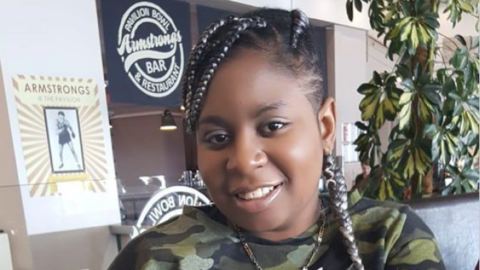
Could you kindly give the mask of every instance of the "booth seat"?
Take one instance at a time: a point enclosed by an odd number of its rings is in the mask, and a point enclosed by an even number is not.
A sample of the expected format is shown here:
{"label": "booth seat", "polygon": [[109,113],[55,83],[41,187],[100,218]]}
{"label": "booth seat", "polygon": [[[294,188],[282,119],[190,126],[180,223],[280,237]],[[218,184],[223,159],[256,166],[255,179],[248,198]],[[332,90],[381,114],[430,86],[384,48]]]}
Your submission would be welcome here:
{"label": "booth seat", "polygon": [[429,199],[414,200],[407,202],[432,230],[439,244],[440,251],[444,260],[447,270],[474,270],[479,260],[480,226],[480,218],[479,193],[466,194],[433,198]]}

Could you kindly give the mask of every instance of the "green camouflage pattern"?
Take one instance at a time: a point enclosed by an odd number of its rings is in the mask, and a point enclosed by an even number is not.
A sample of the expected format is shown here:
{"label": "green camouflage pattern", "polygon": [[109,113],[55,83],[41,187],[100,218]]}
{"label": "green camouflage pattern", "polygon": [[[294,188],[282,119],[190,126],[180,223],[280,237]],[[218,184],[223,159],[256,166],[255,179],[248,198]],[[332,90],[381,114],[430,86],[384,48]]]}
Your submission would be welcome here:
{"label": "green camouflage pattern", "polygon": [[[228,227],[224,216],[213,206],[196,207],[186,207],[180,217],[152,228],[131,241],[121,252],[108,270],[211,270],[215,269],[242,270],[255,270],[234,232]],[[430,270],[445,269],[436,241],[432,233],[419,217],[407,206],[388,202],[382,202],[361,198],[356,191],[349,196],[349,209],[352,219],[360,253],[366,270]],[[246,234],[246,239],[260,264],[264,270],[277,270],[298,269],[304,266],[310,255],[313,248],[318,227],[314,225],[300,236],[280,242],[273,242]],[[352,264],[343,244],[343,240],[332,214],[328,212],[323,241],[313,264],[309,269],[340,270],[346,269]],[[328,199],[323,198],[324,204],[328,204]]]}

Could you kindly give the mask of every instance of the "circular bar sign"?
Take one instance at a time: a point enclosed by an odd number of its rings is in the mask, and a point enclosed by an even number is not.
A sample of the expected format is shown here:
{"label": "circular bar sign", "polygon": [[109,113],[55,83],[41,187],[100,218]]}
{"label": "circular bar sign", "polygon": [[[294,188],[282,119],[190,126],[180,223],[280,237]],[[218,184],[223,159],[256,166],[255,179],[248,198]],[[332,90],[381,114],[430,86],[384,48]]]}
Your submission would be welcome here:
{"label": "circular bar sign", "polygon": [[166,97],[176,89],[180,82],[184,67],[184,55],[182,43],[182,35],[172,19],[164,10],[154,3],[148,2],[138,2],[130,7],[123,15],[119,27],[118,33],[117,52],[120,57],[123,64],[124,71],[137,88],[147,95],[157,98]]}
{"label": "circular bar sign", "polygon": [[174,186],[163,190],[154,195],[147,203],[142,211],[138,220],[134,227],[134,231],[131,238],[135,237],[150,227],[160,224],[182,214],[184,205],[193,206],[209,205],[211,202],[204,194],[190,187],[178,186]]}

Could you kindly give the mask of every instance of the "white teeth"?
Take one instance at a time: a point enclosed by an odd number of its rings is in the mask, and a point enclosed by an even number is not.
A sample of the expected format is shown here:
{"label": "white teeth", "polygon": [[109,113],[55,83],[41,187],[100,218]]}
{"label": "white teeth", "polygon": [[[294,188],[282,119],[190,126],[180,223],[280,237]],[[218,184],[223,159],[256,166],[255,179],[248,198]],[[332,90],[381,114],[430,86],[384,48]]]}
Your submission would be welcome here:
{"label": "white teeth", "polygon": [[253,197],[255,198],[259,198],[263,196],[262,189],[260,188],[252,192],[253,193]]}
{"label": "white teeth", "polygon": [[241,193],[238,194],[239,197],[246,200],[256,199],[264,197],[274,190],[274,186],[269,186],[271,187],[267,187],[259,188],[251,192]]}
{"label": "white teeth", "polygon": [[262,189],[262,194],[265,195],[269,194],[274,188],[275,187],[265,187],[263,188]]}

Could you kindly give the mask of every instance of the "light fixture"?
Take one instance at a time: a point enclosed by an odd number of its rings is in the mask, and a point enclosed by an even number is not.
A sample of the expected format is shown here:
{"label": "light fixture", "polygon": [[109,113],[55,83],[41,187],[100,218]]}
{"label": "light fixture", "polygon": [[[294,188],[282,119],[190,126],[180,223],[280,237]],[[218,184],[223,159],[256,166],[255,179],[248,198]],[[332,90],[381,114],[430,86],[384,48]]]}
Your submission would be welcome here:
{"label": "light fixture", "polygon": [[169,110],[165,110],[162,115],[160,130],[165,131],[169,131],[176,130],[177,128],[175,121],[173,117],[173,116]]}

